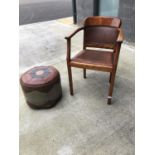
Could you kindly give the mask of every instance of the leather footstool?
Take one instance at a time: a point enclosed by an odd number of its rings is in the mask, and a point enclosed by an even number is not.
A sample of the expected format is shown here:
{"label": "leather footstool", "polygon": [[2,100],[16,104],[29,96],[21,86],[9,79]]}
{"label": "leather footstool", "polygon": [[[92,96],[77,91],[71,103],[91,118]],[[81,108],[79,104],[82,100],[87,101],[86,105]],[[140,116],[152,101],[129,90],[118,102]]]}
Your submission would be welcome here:
{"label": "leather footstool", "polygon": [[62,91],[61,84],[60,75],[57,69],[51,66],[38,66],[40,67],[35,67],[29,70],[22,75],[20,79],[21,86],[25,96],[27,104],[31,107],[36,109],[45,108],[49,108],[55,105],[62,95]]}

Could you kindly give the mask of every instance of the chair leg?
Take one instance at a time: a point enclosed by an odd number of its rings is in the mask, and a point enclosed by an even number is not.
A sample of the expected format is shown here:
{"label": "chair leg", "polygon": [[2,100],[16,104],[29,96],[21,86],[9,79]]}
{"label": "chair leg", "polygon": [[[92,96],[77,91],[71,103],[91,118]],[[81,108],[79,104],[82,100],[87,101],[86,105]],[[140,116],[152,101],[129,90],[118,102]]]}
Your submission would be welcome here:
{"label": "chair leg", "polygon": [[109,79],[109,83],[111,83],[112,73],[110,73]]}
{"label": "chair leg", "polygon": [[86,69],[83,69],[83,78],[87,79],[86,78]]}
{"label": "chair leg", "polygon": [[71,66],[67,65],[68,71],[69,84],[70,90],[70,95],[74,96],[72,95],[74,95],[73,91],[73,87],[72,74]]}
{"label": "chair leg", "polygon": [[113,91],[115,79],[115,75],[116,73],[115,70],[112,74],[111,72],[111,78],[110,83],[109,92],[108,96],[107,103],[108,104],[110,105],[111,103]]}

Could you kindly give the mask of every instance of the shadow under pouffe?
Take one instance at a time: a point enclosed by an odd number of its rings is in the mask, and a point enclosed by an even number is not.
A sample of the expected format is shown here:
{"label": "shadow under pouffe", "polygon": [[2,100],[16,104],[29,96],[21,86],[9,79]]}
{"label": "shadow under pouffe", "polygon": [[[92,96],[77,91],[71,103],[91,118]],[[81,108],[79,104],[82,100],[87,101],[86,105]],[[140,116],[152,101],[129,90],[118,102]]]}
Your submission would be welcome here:
{"label": "shadow under pouffe", "polygon": [[23,74],[22,75],[20,79],[20,83],[26,99],[27,104],[31,107],[36,109],[47,108],[53,107],[62,96],[62,92],[60,75],[57,69],[52,66],[37,66],[39,67],[35,67],[29,70]]}

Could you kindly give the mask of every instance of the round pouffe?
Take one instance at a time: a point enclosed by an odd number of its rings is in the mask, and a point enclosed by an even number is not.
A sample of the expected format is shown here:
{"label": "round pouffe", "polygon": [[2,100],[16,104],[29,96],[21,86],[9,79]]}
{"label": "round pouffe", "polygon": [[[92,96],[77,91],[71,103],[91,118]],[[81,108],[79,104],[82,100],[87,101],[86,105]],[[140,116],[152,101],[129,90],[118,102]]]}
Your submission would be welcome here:
{"label": "round pouffe", "polygon": [[54,106],[61,97],[62,95],[62,91],[61,84],[60,75],[57,69],[52,66],[37,66],[39,67],[35,67],[29,70],[22,75],[20,79],[21,86],[25,96],[27,104],[31,107],[36,109],[45,108],[49,108]]}

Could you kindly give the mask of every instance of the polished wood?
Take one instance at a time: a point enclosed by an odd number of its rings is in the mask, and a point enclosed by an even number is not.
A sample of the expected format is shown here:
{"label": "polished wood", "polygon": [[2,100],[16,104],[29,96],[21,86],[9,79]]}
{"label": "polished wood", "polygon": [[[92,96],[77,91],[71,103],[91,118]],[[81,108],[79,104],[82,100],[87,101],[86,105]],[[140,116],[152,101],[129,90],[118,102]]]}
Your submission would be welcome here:
{"label": "polished wood", "polygon": [[124,34],[122,30],[123,29],[119,29],[119,34],[117,39],[117,43],[118,42],[122,43],[124,39]]}
{"label": "polished wood", "polygon": [[109,79],[109,83],[111,83],[111,81],[112,73],[110,73]]}
{"label": "polished wood", "polygon": [[[100,71],[109,72],[110,74],[109,81],[110,87],[109,85],[109,90],[107,103],[111,105],[111,102],[113,91],[116,73],[119,56],[121,45],[124,39],[124,35],[122,29],[120,28],[121,26],[121,20],[118,18],[96,16],[92,17],[89,17],[85,19],[83,26],[74,31],[70,36],[66,37],[67,41],[67,56],[66,58],[67,62],[68,74],[69,78],[70,94],[73,95],[73,89],[72,74],[71,67],[83,68],[83,77],[86,78],[86,69],[96,70]],[[77,33],[82,30],[84,31],[83,48],[78,54],[73,57],[71,57],[71,38]],[[102,52],[101,50],[88,49],[89,47],[98,48],[103,48]],[[106,49],[111,49],[111,51],[107,51]]]}
{"label": "polished wood", "polygon": [[69,79],[70,93],[72,95],[74,95],[73,88],[72,74],[71,66],[69,65],[67,65],[68,69],[68,75]]}
{"label": "polished wood", "polygon": [[75,34],[83,29],[84,29],[83,25],[82,27],[80,27],[76,30],[69,36],[66,36],[65,39],[69,39],[73,37]]}
{"label": "polished wood", "polygon": [[86,79],[86,69],[84,67],[83,72],[83,78]]}
{"label": "polished wood", "polygon": [[99,16],[92,16],[94,17],[89,17],[85,19],[84,24],[84,26],[105,26],[116,27],[117,28],[121,26],[121,19],[120,19],[116,17],[112,18],[114,17],[105,17],[101,16],[103,17]]}

